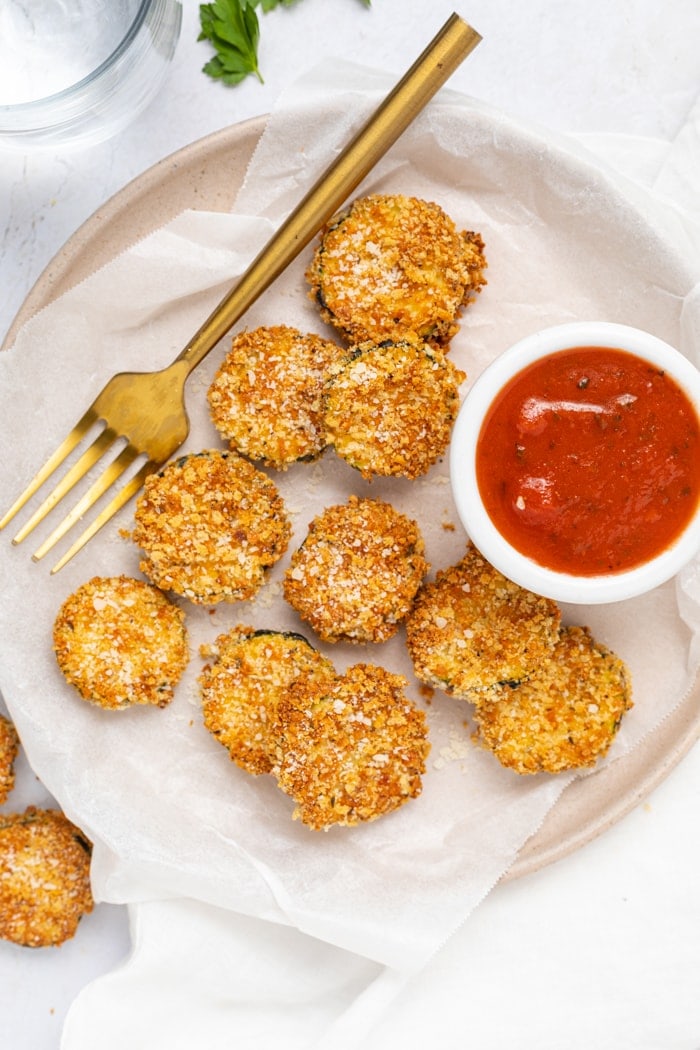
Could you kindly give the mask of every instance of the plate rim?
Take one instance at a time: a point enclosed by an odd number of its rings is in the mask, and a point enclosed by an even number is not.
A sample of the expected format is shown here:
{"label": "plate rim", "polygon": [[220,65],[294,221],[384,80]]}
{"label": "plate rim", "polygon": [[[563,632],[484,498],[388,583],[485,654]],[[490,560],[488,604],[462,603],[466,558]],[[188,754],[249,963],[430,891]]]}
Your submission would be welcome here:
{"label": "plate rim", "polygon": [[[221,190],[218,204],[228,198],[230,208],[243,180],[243,176],[268,121],[267,113],[220,128],[172,152],[136,176],[105,201],[70,236],[38,276],[16,314],[4,338],[0,350],[9,349],[23,324],[57,297],[119,253],[109,235],[116,222],[127,221],[128,236],[120,245],[121,251],[156,229],[182,209],[173,205],[172,214],[149,226],[145,205],[165,188],[178,186],[172,200],[190,199],[193,210],[223,210],[211,207],[212,161],[230,157],[232,150],[247,150],[242,180]],[[566,786],[536,832],[529,838],[499,881],[506,882],[527,876],[573,854],[623,819],[658,787],[700,739],[700,671],[685,697],[651,736],[662,743],[662,760],[648,766],[648,737],[630,752]],[[583,804],[593,793],[603,800],[602,807],[583,817],[590,804]],[[621,782],[627,786],[622,792],[610,790]]]}

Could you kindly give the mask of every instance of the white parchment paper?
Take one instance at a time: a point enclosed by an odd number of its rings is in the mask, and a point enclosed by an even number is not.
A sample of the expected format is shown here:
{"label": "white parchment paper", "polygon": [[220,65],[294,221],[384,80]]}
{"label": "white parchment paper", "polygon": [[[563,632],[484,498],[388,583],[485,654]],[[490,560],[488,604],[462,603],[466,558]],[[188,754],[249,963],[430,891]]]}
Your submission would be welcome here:
{"label": "white parchment paper", "polygon": [[[282,600],[280,582],[289,554],[277,565],[256,601],[208,610],[186,605],[192,661],[169,709],[104,712],[85,704],[60,677],[51,649],[52,620],[65,596],[94,574],[138,573],[139,552],[119,531],[131,527],[131,507],[56,577],[29,556],[49,527],[17,548],[1,543],[0,685],[36,773],[95,843],[93,878],[97,899],[125,901],[187,897],[259,919],[283,923],[372,960],[406,970],[420,966],[493,886],[556,802],[569,777],[517,777],[470,743],[470,706],[437,693],[426,707],[433,748],[421,798],[371,825],[316,834],[291,819],[292,804],[268,778],[253,778],[239,770],[202,726],[196,682],[201,665],[197,647],[236,622],[308,632]],[[446,92],[422,114],[358,191],[407,192],[438,201],[462,228],[479,230],[486,241],[489,284],[466,313],[450,353],[469,375],[463,392],[489,361],[513,341],[546,324],[593,318],[638,325],[671,342],[697,363],[700,352],[699,282],[670,212],[660,226],[656,209],[622,189],[582,152],[541,132],[523,129],[468,98]],[[296,85],[271,118],[232,215],[186,212],[102,269],[29,322],[0,362],[1,425],[4,442],[0,503],[5,508],[114,371],[163,366],[174,356],[278,223],[389,86],[383,75],[334,66]],[[696,566],[650,595],[617,606],[564,609],[565,622],[586,624],[631,665],[636,699],[606,762],[643,743],[686,693],[696,675],[700,629],[700,567]],[[446,462],[415,483],[399,479],[367,483],[329,452],[316,464],[300,464],[275,476],[295,525],[290,554],[320,509],[353,493],[386,498],[421,524],[433,572],[460,558],[466,540],[451,502]],[[245,325],[284,323],[324,333],[303,281],[308,250],[247,314]],[[189,382],[190,451],[221,445],[206,412],[205,389],[228,344],[228,337]],[[400,636],[381,646],[328,648],[338,668],[367,659],[406,674],[411,696],[424,705]]]}

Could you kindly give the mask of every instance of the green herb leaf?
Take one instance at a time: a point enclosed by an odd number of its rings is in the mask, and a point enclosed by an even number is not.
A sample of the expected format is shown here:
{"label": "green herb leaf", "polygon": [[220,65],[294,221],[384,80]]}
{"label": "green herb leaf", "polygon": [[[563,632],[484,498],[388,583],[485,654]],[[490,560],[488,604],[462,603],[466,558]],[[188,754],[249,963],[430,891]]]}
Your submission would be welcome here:
{"label": "green herb leaf", "polygon": [[262,82],[262,77],[259,70],[257,52],[259,37],[259,23],[253,6],[246,0],[214,0],[214,2],[200,5],[200,33],[198,39],[210,41],[217,54],[203,68],[203,72],[228,84],[236,84],[252,73]]}
{"label": "green herb leaf", "polygon": [[[212,44],[216,55],[202,67],[204,73],[229,85],[238,84],[249,75],[254,74],[262,84],[263,80],[258,65],[259,24],[255,9],[260,6],[264,14],[280,6],[289,7],[299,0],[216,0],[210,3],[201,4],[199,9],[200,29],[198,40],[205,40]],[[370,7],[372,0],[360,0],[366,7]]]}
{"label": "green herb leaf", "polygon": [[298,0],[252,0],[253,6],[261,6],[264,13],[266,13],[281,5],[286,7],[290,6]]}

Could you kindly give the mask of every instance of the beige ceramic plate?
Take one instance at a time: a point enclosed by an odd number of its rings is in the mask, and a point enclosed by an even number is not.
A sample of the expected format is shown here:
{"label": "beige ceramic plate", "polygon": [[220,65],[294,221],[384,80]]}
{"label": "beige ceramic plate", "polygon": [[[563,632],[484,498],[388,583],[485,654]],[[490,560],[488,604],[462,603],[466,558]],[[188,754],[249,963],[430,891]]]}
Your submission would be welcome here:
{"label": "beige ceramic plate", "polygon": [[[229,211],[266,121],[258,117],[213,134],[170,156],[130,183],[102,207],[74,234],[45,270],[26,299],[4,343],[10,346],[18,329],[33,314],[134,243],[187,208],[211,211]],[[619,820],[665,778],[700,736],[700,681],[696,681],[694,689],[648,740],[631,753],[583,779],[572,782],[548,816],[540,830],[524,846],[506,878],[512,879],[536,870],[576,850]]]}

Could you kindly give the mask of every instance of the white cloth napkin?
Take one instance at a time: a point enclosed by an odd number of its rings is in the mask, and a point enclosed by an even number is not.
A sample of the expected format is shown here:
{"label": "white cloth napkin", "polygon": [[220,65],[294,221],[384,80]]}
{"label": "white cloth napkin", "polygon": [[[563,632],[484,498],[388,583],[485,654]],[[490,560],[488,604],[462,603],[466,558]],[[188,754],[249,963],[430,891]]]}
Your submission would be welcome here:
{"label": "white cloth napkin", "polygon": [[[402,988],[412,983],[505,871],[563,790],[567,778],[515,781],[459,734],[465,708],[450,701],[431,709],[434,771],[420,800],[392,818],[324,843],[312,843],[278,806],[273,787],[239,778],[218,746],[188,730],[195,717],[194,669],[179,706],[114,722],[77,704],[38,652],[51,608],[89,572],[85,561],[68,569],[32,618],[34,660],[30,669],[16,654],[26,642],[26,617],[4,626],[2,687],[35,769],[67,810],[95,839],[94,882],[98,898],[130,902],[134,949],[126,966],[89,986],[73,1005],[64,1031],[63,1050],[151,1045],[173,1048],[239,1046],[357,1047]],[[422,193],[437,187],[447,211],[485,233],[491,265],[488,289],[466,318],[453,350],[473,378],[496,351],[531,327],[596,311],[657,331],[689,352],[700,334],[700,298],[691,250],[699,244],[696,150],[700,109],[673,146],[611,142],[610,158],[628,169],[617,177],[575,144],[520,128],[472,100],[445,91],[371,176],[366,187]],[[330,149],[390,86],[382,75],[335,65],[303,81],[283,99],[256,154],[230,224],[219,217],[187,213],[56,304],[72,331],[66,347],[52,306],[17,338],[23,366],[2,376],[8,401],[20,400],[28,362],[44,369],[46,338],[60,342],[37,389],[37,445],[49,447],[103,378],[101,357],[77,385],[65,363],[80,337],[92,349],[95,329],[104,332],[106,364],[164,360],[236,272],[326,161]],[[655,656],[636,642],[637,624],[654,617],[657,642],[673,655],[664,670],[667,705],[674,705],[692,680],[698,659],[700,584],[697,565],[625,614],[603,609],[592,612],[594,631],[627,658],[640,685],[634,716],[615,743],[619,753],[641,742],[668,709],[650,703],[656,677]],[[463,538],[443,530],[450,511],[443,467],[427,480],[417,505],[435,566],[458,554]],[[295,266],[250,314],[247,323],[270,323],[270,295],[283,298],[286,321],[314,322]],[[309,475],[294,521],[302,533],[314,509],[349,482],[347,474],[337,464]],[[90,556],[89,571],[135,571],[137,556],[113,533]],[[15,613],[28,584],[20,553],[13,552],[5,566]],[[209,638],[232,619],[195,616],[193,637]],[[106,275],[119,289],[111,314],[93,290]],[[652,254],[658,265],[659,286],[637,296]],[[415,490],[388,484],[389,499],[415,508]],[[190,447],[212,443],[205,419],[196,417]],[[235,613],[235,619],[265,621],[276,598],[268,605]],[[404,668],[398,647],[389,645],[377,659]],[[279,482],[289,500],[298,499],[298,474]],[[55,419],[55,389],[73,390]],[[50,694],[37,700],[36,681],[43,674]],[[643,156],[646,181],[635,181],[635,161]],[[610,246],[609,260],[593,254],[592,243]],[[355,662],[356,652],[335,651],[336,662]],[[60,705],[60,726],[51,721],[51,703]],[[324,107],[318,108],[318,77],[324,84]],[[510,308],[489,311],[487,297]],[[75,375],[85,371],[85,356],[75,361]],[[455,156],[456,141],[469,152]],[[566,610],[571,623],[581,611]]]}

